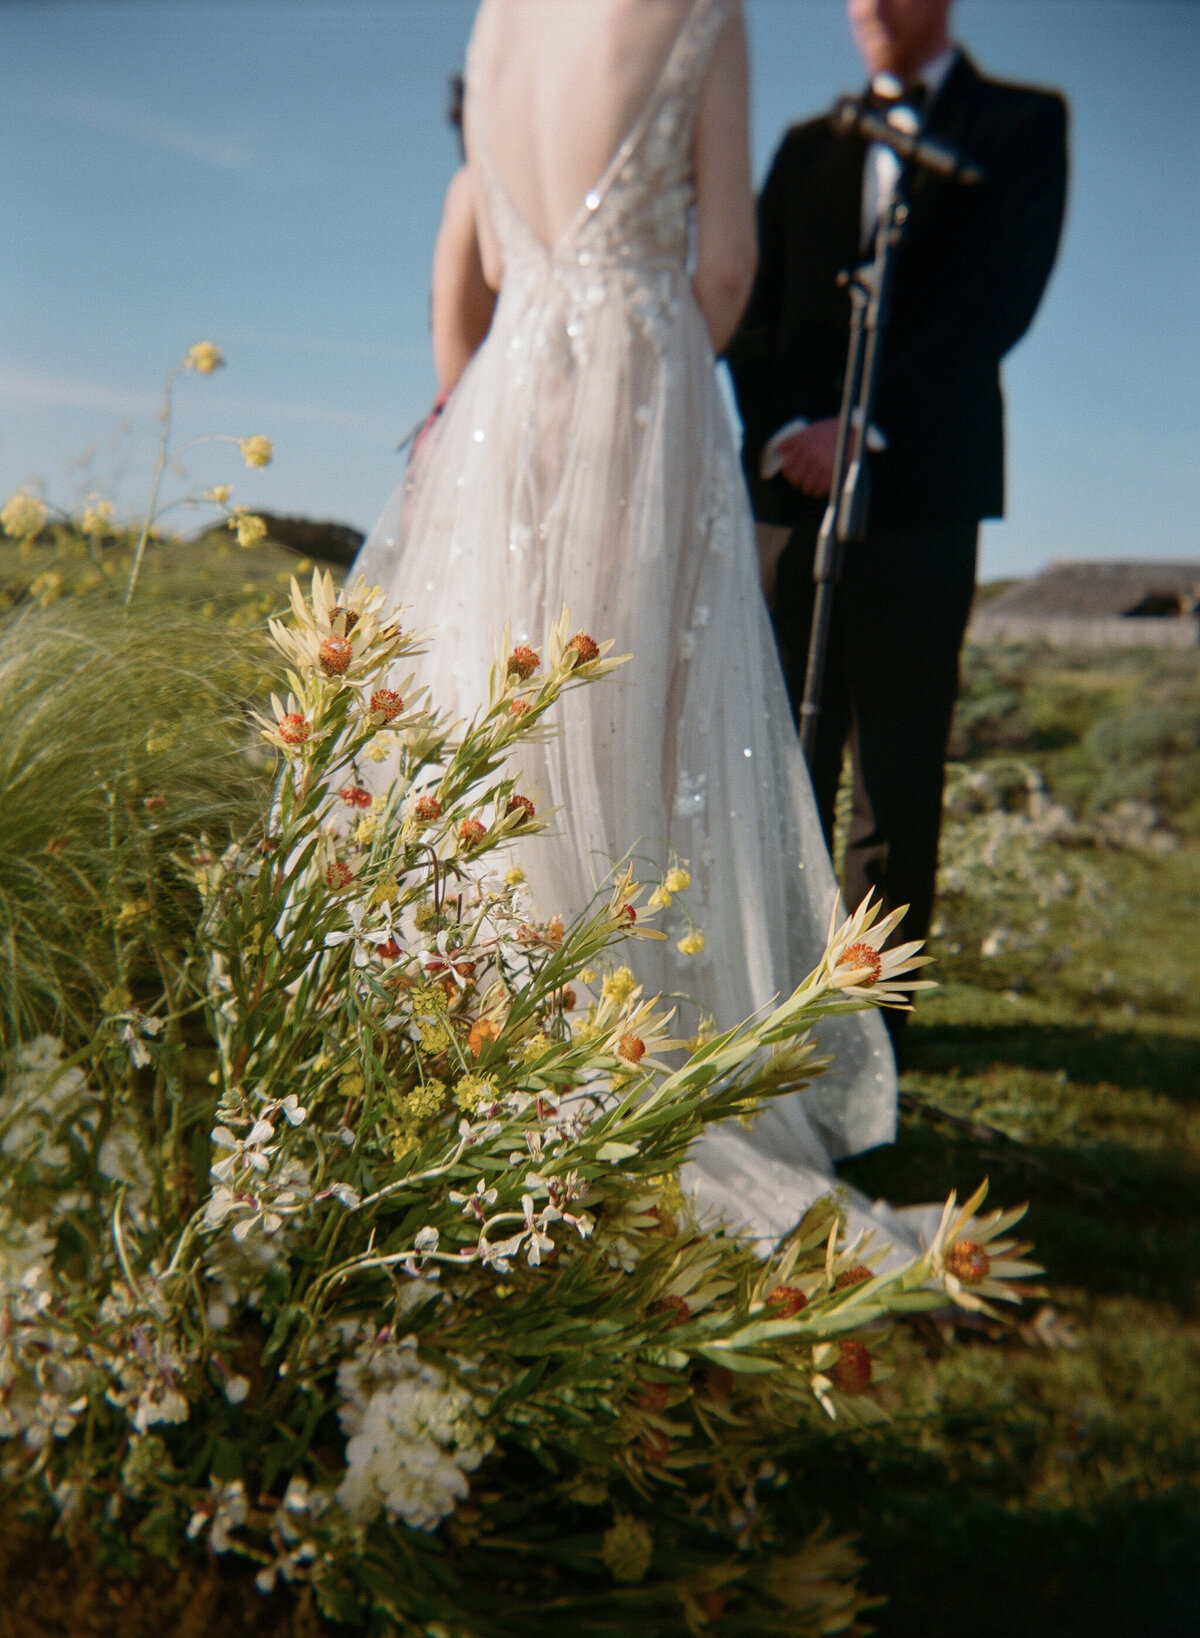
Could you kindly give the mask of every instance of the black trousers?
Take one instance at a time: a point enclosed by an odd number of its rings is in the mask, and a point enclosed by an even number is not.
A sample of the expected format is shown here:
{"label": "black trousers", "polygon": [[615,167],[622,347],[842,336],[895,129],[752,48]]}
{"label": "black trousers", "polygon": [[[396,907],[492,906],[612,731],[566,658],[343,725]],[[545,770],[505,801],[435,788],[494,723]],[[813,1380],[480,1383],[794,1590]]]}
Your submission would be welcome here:
{"label": "black trousers", "polygon": [[[853,756],[854,800],[844,871],[844,896],[853,909],[873,887],[887,911],[905,903],[910,908],[895,938],[925,938],[932,918],[947,741],[959,683],[959,657],[974,590],[978,526],[973,524],[880,529],[847,550],[842,580],[837,589],[812,775],[825,837],[832,848],[835,802],[846,744]],[[780,560],[772,613],[794,714],[802,701],[814,595],[812,575],[817,525],[797,527]]]}

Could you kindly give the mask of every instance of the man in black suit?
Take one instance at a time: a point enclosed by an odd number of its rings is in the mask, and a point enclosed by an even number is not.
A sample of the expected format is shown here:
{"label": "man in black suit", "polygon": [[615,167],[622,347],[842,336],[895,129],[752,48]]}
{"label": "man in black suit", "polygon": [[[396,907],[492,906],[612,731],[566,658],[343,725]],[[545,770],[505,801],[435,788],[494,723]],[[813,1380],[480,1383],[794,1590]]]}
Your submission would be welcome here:
{"label": "man in black suit", "polygon": [[[1066,193],[1066,109],[1061,96],[986,79],[948,36],[950,0],[849,0],[850,23],[877,90],[905,88],[905,101],[924,110],[926,132],[956,144],[984,169],[984,181],[973,188],[917,169],[908,177],[909,227],[898,258],[871,435],[873,490],[868,539],[849,547],[835,612],[812,774],[827,841],[831,839],[843,750],[849,742],[854,764],[854,803],[846,857],[845,896],[852,907],[874,886],[887,906],[911,905],[899,937],[924,938],[932,912],[947,737],[958,684],[958,659],[973,593],[979,520],[1003,511],[1003,414],[999,362],[1030,325],[1056,256]],[[760,527],[765,579],[794,707],[801,701],[813,600],[813,549],[829,491],[850,321],[850,299],[838,276],[869,257],[877,221],[893,196],[900,168],[891,151],[820,118],[793,127],[783,139],[759,203],[760,269],[745,319],[727,353],[745,431],[744,462]]]}

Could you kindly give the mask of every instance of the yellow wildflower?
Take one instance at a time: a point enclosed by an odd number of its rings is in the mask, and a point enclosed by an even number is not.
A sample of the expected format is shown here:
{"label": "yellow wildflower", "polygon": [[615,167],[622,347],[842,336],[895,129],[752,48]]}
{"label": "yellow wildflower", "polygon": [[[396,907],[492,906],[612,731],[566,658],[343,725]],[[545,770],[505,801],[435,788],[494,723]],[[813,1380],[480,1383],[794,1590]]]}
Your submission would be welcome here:
{"label": "yellow wildflower", "polygon": [[355,843],[360,846],[368,846],[374,841],[379,829],[378,820],[372,816],[368,816],[359,821],[355,829],[354,836]]}
{"label": "yellow wildflower", "polygon": [[586,967],[578,974],[580,982],[586,985],[592,985],[596,982],[597,976],[595,970],[590,967]]}
{"label": "yellow wildflower", "polygon": [[693,930],[677,942],[677,951],[686,956],[692,956],[700,954],[705,949],[705,938],[703,933],[698,930]]}
{"label": "yellow wildflower", "polygon": [[368,903],[370,908],[378,908],[385,902],[395,905],[398,900],[400,892],[399,884],[395,876],[385,876],[380,878],[369,897]]}
{"label": "yellow wildflower", "polygon": [[38,601],[41,607],[46,608],[63,594],[64,576],[58,570],[47,570],[34,578],[29,587],[30,595]]}
{"label": "yellow wildflower", "polygon": [[667,873],[664,884],[667,891],[672,894],[687,891],[691,884],[691,878],[690,873],[682,864],[673,868]]}
{"label": "yellow wildflower", "polygon": [[271,463],[273,452],[272,440],[262,435],[253,435],[239,440],[239,448],[246,465],[251,468],[264,468]]}
{"label": "yellow wildflower", "polygon": [[507,870],[504,877],[505,884],[510,887],[515,887],[524,883],[526,879],[525,872],[518,866],[513,865]]}
{"label": "yellow wildflower", "polygon": [[238,543],[242,548],[251,548],[266,538],[268,531],[266,523],[261,517],[241,511],[229,519],[228,527],[236,532]]}
{"label": "yellow wildflower", "polygon": [[496,1101],[496,1084],[494,1076],[478,1076],[469,1074],[460,1078],[454,1089],[455,1102],[465,1115],[472,1116],[482,1107]]}
{"label": "yellow wildflower", "polygon": [[545,1033],[539,1032],[529,1038],[525,1043],[522,1050],[522,1056],[527,1061],[535,1060],[543,1054],[551,1045],[550,1039]]}
{"label": "yellow wildflower", "polygon": [[436,1056],[446,1050],[451,1043],[451,1034],[446,1025],[438,1019],[421,1018],[416,1021],[422,1049],[432,1056]]}
{"label": "yellow wildflower", "polygon": [[389,754],[389,745],[379,740],[375,740],[368,748],[366,753],[368,758],[374,762],[379,763],[385,760]]}
{"label": "yellow wildflower", "polygon": [[653,1539],[649,1528],[641,1521],[629,1515],[619,1515],[602,1539],[601,1556],[615,1581],[627,1584],[636,1584],[643,1581],[649,1569],[653,1553]]}
{"label": "yellow wildflower", "polygon": [[201,341],[191,346],[185,358],[185,366],[203,375],[210,375],[223,366],[225,361],[220,349],[210,341]]}
{"label": "yellow wildflower", "polygon": [[47,512],[45,505],[40,498],[25,491],[19,491],[11,497],[0,513],[0,525],[8,536],[21,541],[32,540],[46,524]]}
{"label": "yellow wildflower", "polygon": [[204,493],[204,499],[218,505],[224,505],[229,499],[233,491],[231,485],[216,485]]}
{"label": "yellow wildflower", "polygon": [[605,999],[622,1006],[628,1000],[636,987],[636,979],[631,969],[623,965],[605,977],[602,987],[602,994]]}
{"label": "yellow wildflower", "polygon": [[104,534],[110,526],[113,514],[112,502],[92,499],[82,515],[81,526],[84,532],[91,535]]}
{"label": "yellow wildflower", "polygon": [[430,1079],[410,1091],[402,1101],[400,1107],[406,1124],[416,1124],[430,1120],[438,1114],[445,1105],[447,1094],[445,1083],[436,1079]]}
{"label": "yellow wildflower", "polygon": [[664,909],[670,906],[673,897],[664,884],[653,890],[647,902],[647,909],[654,911]]}

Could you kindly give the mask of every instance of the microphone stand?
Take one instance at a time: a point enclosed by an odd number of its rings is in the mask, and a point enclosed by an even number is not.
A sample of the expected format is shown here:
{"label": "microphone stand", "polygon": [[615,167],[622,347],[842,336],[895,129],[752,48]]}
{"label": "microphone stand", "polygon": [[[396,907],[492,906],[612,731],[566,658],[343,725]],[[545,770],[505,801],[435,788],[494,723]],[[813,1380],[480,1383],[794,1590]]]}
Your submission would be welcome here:
{"label": "microphone stand", "polygon": [[818,534],[813,573],[816,587],[803,697],[799,714],[799,741],[810,770],[813,761],[836,586],[840,579],[846,547],[865,538],[870,502],[870,473],[867,461],[867,440],[876,395],[882,336],[888,314],[897,250],[903,237],[908,217],[903,171],[891,203],[876,232],[874,260],[842,275],[851,299],[851,332],[835,448],[830,496]]}
{"label": "microphone stand", "polygon": [[868,440],[876,394],[883,338],[889,315],[897,252],[904,238],[909,217],[908,186],[913,165],[922,165],[947,177],[972,184],[982,180],[982,171],[949,145],[933,142],[880,116],[867,113],[857,101],[845,99],[834,118],[844,130],[853,124],[874,140],[887,142],[904,160],[891,202],[876,231],[873,260],[839,276],[851,299],[851,331],[835,448],[830,496],[818,534],[813,573],[816,587],[803,698],[799,710],[799,737],[806,763],[812,769],[835,594],[847,546],[865,539],[870,505]]}

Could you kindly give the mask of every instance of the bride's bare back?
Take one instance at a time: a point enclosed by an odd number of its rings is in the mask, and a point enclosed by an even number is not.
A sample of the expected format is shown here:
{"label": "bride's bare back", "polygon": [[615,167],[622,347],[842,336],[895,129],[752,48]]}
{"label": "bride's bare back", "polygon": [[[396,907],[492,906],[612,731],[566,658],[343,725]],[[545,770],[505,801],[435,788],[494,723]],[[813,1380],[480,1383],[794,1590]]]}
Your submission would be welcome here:
{"label": "bride's bare back", "polygon": [[[473,127],[479,131],[511,203],[546,249],[552,249],[577,220],[585,199],[648,103],[695,0],[482,0],[472,42],[468,148]],[[755,242],[747,126],[747,65],[741,15],[736,7],[715,51],[695,121],[694,152],[698,225],[695,289],[718,348],[732,331],[752,278]],[[503,272],[501,253],[485,210],[477,209],[478,236],[487,280],[498,288]]]}
{"label": "bride's bare back", "polygon": [[573,222],[590,187],[595,183],[648,99],[690,8],[690,0],[482,0],[472,56],[479,104],[473,109],[510,197],[526,222],[547,246],[553,245]]}

